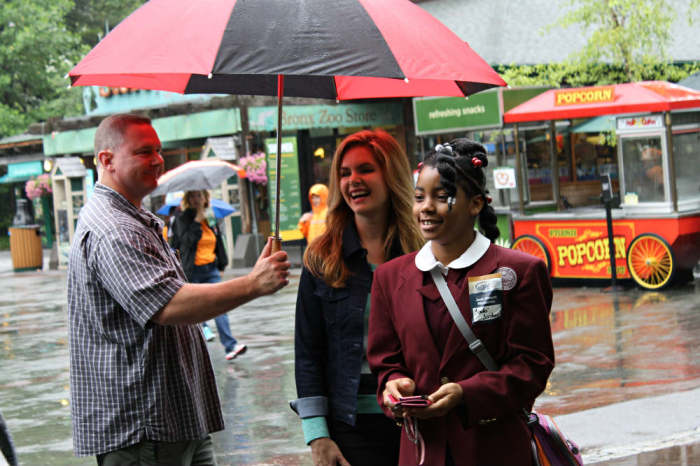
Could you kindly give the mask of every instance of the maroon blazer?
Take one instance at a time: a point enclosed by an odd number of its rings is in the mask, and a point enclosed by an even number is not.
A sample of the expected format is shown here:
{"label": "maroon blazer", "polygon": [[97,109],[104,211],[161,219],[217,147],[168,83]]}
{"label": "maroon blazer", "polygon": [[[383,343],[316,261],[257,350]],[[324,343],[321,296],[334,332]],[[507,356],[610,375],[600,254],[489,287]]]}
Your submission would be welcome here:
{"label": "maroon blazer", "polygon": [[[448,285],[465,319],[499,365],[499,371],[487,371],[468,347],[466,340],[450,318],[445,348],[437,348],[426,319],[426,312],[448,312],[429,273],[420,271],[414,264],[415,253],[399,257],[378,267],[374,274],[369,327],[368,357],[371,368],[379,377],[378,400],[381,406],[386,381],[407,376],[416,382],[416,394],[431,394],[447,381],[459,383],[464,391],[464,404],[443,417],[419,421],[419,428],[426,444],[425,465],[444,465],[447,444],[457,465],[531,465],[530,434],[522,414],[523,409],[531,409],[535,399],[544,389],[554,365],[554,354],[549,318],[552,299],[551,283],[545,264],[532,256],[491,244],[483,256],[473,265],[465,269],[451,271],[447,278]],[[515,272],[515,280],[505,280],[501,316],[495,320],[473,323],[466,278],[494,273],[500,267],[507,267]],[[401,442],[400,465],[416,464],[416,448],[403,431]],[[392,417],[391,412],[385,409],[386,416]]]}

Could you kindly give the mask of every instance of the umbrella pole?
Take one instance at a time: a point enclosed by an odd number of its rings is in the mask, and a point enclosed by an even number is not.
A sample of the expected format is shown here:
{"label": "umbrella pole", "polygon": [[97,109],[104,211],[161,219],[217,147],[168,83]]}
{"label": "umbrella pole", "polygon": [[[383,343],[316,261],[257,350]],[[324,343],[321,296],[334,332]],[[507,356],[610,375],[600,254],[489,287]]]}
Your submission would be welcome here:
{"label": "umbrella pole", "polygon": [[276,145],[277,145],[276,160],[275,213],[275,222],[272,249],[272,253],[281,250],[281,240],[279,228],[280,218],[280,203],[281,169],[281,150],[282,116],[282,110],[284,82],[284,75],[280,74],[277,76],[278,104],[277,132]]}

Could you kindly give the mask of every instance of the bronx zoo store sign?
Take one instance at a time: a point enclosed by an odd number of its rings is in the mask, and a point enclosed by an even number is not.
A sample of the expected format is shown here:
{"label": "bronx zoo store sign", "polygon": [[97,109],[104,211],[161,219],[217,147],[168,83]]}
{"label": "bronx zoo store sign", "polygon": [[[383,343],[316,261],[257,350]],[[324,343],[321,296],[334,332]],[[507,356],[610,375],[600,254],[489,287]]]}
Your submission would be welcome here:
{"label": "bronx zoo store sign", "polygon": [[[330,128],[401,125],[403,121],[402,114],[402,105],[398,103],[375,103],[371,104],[307,105],[287,106],[282,109],[282,130],[294,130],[310,128]],[[252,107],[248,109],[249,125],[250,131],[275,131],[277,124],[277,106],[267,106],[265,107]]]}

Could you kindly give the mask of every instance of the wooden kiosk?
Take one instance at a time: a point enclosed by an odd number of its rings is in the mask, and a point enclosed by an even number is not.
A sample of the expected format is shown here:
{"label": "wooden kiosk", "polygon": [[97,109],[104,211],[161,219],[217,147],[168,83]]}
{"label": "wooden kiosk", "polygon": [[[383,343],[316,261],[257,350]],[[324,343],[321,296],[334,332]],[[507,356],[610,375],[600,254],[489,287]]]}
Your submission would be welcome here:
{"label": "wooden kiosk", "polygon": [[79,157],[64,157],[55,159],[55,164],[51,174],[52,181],[55,227],[59,261],[59,265],[66,265],[78,218],[79,211],[87,201],[87,184],[86,179],[87,171]]}

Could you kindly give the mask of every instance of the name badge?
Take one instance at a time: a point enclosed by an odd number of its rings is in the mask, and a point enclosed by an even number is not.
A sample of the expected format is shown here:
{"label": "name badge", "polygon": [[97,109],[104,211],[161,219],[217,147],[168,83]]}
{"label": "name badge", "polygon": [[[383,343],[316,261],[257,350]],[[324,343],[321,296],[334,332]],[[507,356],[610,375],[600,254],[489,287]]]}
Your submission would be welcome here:
{"label": "name badge", "polygon": [[499,273],[492,274],[468,278],[469,288],[469,296],[472,313],[472,323],[488,321],[500,318],[502,313],[503,291],[502,275]]}

